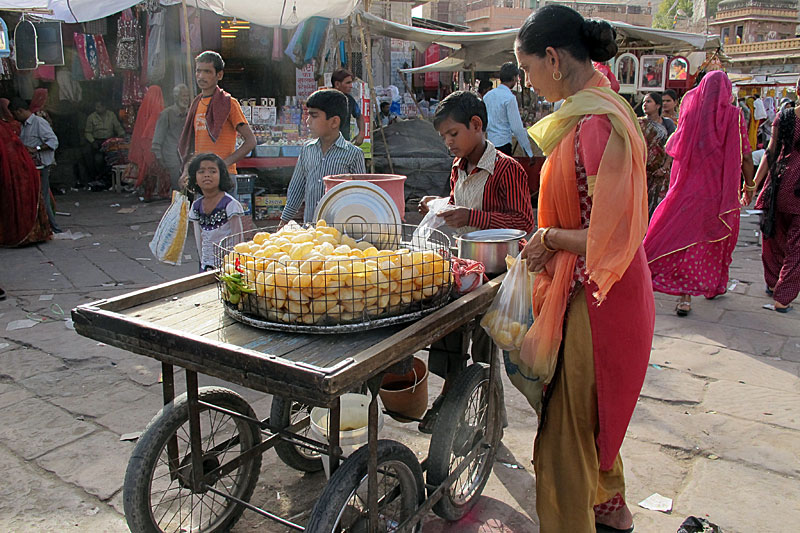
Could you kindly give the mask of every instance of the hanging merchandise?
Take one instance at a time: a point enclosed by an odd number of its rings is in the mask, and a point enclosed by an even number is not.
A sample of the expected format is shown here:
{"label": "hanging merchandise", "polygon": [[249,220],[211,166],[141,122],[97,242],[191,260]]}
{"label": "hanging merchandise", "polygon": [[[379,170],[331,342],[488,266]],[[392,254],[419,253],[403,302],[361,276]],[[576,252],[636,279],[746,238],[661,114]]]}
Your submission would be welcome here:
{"label": "hanging merchandise", "polygon": [[117,68],[123,70],[138,70],[140,66],[139,45],[140,34],[139,29],[139,24],[131,9],[124,9],[117,23],[117,34],[118,40],[117,44],[116,63]]}
{"label": "hanging merchandise", "polygon": [[280,28],[275,27],[273,36],[272,59],[275,61],[279,61],[282,59],[283,43],[282,45],[283,40],[282,35],[284,31]]}
{"label": "hanging merchandise", "polygon": [[37,33],[33,23],[23,17],[16,26],[14,31],[15,47],[15,62],[18,70],[29,70],[36,69],[39,65],[37,38]]}
{"label": "hanging merchandise", "polygon": [[123,89],[121,102],[123,106],[131,106],[139,104],[143,100],[145,92],[145,88],[141,82],[139,72],[127,71],[123,75]]}
{"label": "hanging merchandise", "polygon": [[298,66],[302,66],[302,60],[303,54],[301,40],[305,25],[305,21],[300,23],[297,27],[284,52],[291,60],[294,63]]}
{"label": "hanging merchandise", "polygon": [[7,26],[4,20],[0,18],[0,58],[6,58],[10,56],[11,50],[11,45],[9,37],[8,30]]}
{"label": "hanging merchandise", "polygon": [[[200,53],[203,49],[201,26],[201,23],[199,15],[199,10],[188,6],[187,11],[187,15],[189,23],[189,31],[190,49],[192,57],[194,57]],[[186,34],[185,29],[185,24],[180,24],[181,42],[185,53]]]}
{"label": "hanging merchandise", "polygon": [[152,84],[160,81],[165,77],[166,63],[165,14],[164,9],[159,9],[155,11],[148,11],[148,33],[146,50],[147,64],[147,81]]}
{"label": "hanging merchandise", "polygon": [[85,80],[92,80],[113,77],[113,71],[103,37],[100,35],[95,35],[79,33],[74,33],[73,37],[76,50],[82,73]]}

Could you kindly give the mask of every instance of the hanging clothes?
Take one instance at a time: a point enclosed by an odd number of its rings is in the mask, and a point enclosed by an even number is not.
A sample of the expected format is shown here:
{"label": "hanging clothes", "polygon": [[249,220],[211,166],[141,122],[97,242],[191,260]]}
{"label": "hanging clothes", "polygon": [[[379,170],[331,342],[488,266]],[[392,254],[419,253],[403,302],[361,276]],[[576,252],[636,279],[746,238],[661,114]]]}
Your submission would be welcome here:
{"label": "hanging clothes", "polygon": [[[189,22],[189,35],[191,55],[196,57],[203,50],[201,23],[197,8],[187,7],[187,14]],[[185,25],[182,21],[180,26],[181,38],[181,42],[185,51],[186,36]]]}
{"label": "hanging clothes", "polygon": [[148,82],[152,84],[160,81],[164,78],[166,69],[166,63],[165,14],[164,10],[160,9],[159,10],[148,13],[148,31],[146,51],[146,70]]}
{"label": "hanging clothes", "polygon": [[273,36],[272,59],[275,61],[279,61],[282,59],[283,47],[283,40],[282,36],[283,32],[281,28],[275,27]]}
{"label": "hanging clothes", "polygon": [[124,106],[132,106],[141,103],[144,97],[145,92],[145,88],[142,83],[138,72],[127,71],[123,73],[123,81],[122,104]]}
{"label": "hanging clothes", "polygon": [[139,45],[140,33],[138,20],[133,14],[132,10],[129,8],[123,11],[117,23],[117,33],[118,39],[117,43],[116,62],[117,68],[123,70],[138,70],[140,66]]}

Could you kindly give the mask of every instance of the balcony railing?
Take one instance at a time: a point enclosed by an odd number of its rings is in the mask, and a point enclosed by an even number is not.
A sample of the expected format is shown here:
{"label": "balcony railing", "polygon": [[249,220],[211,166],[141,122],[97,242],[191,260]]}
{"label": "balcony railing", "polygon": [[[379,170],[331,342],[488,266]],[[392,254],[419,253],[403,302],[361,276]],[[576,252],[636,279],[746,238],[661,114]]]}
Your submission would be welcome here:
{"label": "balcony railing", "polygon": [[732,56],[736,55],[751,54],[756,53],[783,52],[791,50],[796,50],[800,51],[800,38],[794,38],[792,39],[786,39],[770,41],[766,41],[738,44],[729,44],[724,46],[725,53]]}

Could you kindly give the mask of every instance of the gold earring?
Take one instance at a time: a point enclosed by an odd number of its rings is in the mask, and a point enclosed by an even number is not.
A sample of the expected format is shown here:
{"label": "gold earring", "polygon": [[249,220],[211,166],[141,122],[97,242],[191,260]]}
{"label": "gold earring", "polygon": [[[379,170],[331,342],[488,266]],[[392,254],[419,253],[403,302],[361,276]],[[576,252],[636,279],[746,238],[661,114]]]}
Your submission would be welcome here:
{"label": "gold earring", "polygon": [[[557,72],[553,72],[552,76],[554,81],[560,81],[563,77],[562,73],[559,71],[555,71]],[[558,75],[556,78],[556,74]]]}

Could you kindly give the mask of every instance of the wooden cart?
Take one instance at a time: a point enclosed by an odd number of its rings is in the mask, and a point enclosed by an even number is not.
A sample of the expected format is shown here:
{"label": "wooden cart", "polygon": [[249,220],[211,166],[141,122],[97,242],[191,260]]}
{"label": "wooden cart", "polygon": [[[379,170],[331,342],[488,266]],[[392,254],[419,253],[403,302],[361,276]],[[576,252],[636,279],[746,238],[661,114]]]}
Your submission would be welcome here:
{"label": "wooden cart", "polygon": [[[383,373],[409,366],[412,354],[451,333],[462,330],[462,353],[466,354],[470,331],[497,293],[499,278],[414,322],[346,335],[312,335],[261,330],[239,323],[225,314],[213,273],[206,273],[77,307],[72,314],[77,333],[163,362],[164,409],[147,426],[132,455],[125,478],[124,501],[126,518],[132,531],[226,531],[247,508],[300,531],[414,531],[431,508],[446,519],[456,520],[472,507],[488,479],[501,432],[499,416],[500,400],[491,382],[498,365],[472,364],[464,370],[446,398],[432,433],[428,458],[420,465],[414,453],[401,443],[378,439],[378,390]],[[322,454],[330,456],[332,474],[305,528],[248,503],[259,474],[262,453],[273,446],[287,465],[306,471],[322,470]],[[339,464],[340,395],[366,385],[370,393],[368,443]],[[218,387],[198,388],[198,372],[274,395],[270,417],[261,420],[237,393]],[[330,442],[319,442],[308,436],[310,406],[330,407]],[[185,368],[187,393],[175,398],[174,365]]]}

